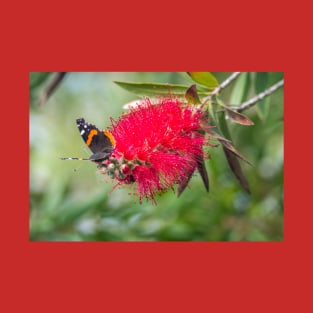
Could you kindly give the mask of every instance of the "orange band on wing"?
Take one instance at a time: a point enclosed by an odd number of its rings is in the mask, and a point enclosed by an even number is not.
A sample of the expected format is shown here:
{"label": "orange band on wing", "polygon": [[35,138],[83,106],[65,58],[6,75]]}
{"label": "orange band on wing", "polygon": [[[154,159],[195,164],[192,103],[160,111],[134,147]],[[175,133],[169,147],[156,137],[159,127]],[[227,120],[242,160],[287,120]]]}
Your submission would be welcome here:
{"label": "orange band on wing", "polygon": [[114,148],[116,144],[116,143],[114,138],[112,134],[108,131],[103,131],[104,135],[107,136],[111,143]]}
{"label": "orange band on wing", "polygon": [[92,141],[93,136],[97,135],[98,133],[98,131],[93,129],[94,130],[91,130],[88,136],[86,143],[89,147]]}

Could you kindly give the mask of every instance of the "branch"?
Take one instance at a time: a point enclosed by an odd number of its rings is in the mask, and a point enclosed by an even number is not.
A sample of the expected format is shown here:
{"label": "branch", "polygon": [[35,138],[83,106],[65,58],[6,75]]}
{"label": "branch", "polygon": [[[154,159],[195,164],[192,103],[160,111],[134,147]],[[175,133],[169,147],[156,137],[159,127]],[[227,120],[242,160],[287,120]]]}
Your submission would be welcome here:
{"label": "branch", "polygon": [[58,86],[63,79],[66,74],[66,72],[56,72],[53,76],[51,80],[50,80],[45,88],[42,93],[38,102],[39,106],[40,105],[46,104],[45,103],[53,92]]}
{"label": "branch", "polygon": [[259,101],[260,101],[271,94],[278,89],[284,85],[284,80],[282,80],[280,81],[269,88],[263,92],[259,94],[247,101],[241,104],[235,108],[233,109],[236,110],[237,112],[241,112],[244,110],[249,108],[254,105]]}
{"label": "branch", "polygon": [[240,72],[234,72],[225,80],[217,87],[210,93],[210,95],[203,99],[203,103],[204,105],[207,101],[211,100],[212,97],[217,94],[223,89],[226,87],[242,73]]}

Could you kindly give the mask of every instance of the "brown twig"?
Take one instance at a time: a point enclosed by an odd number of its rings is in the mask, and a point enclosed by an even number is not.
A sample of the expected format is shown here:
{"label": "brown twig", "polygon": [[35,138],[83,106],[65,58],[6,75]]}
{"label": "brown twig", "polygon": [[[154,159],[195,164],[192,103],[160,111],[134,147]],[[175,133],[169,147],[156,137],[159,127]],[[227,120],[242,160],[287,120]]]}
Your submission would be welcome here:
{"label": "brown twig", "polygon": [[45,104],[48,99],[54,91],[59,85],[63,79],[67,72],[56,72],[46,86],[43,91],[38,101],[38,105],[42,105]]}
{"label": "brown twig", "polygon": [[227,86],[241,74],[241,72],[234,72],[225,80],[217,87],[210,93],[210,95],[203,99],[203,104],[207,103],[206,102],[210,101],[213,96],[216,95],[223,89]]}
{"label": "brown twig", "polygon": [[260,101],[271,94],[284,85],[284,80],[282,80],[277,83],[273,85],[269,88],[247,101],[234,108],[232,108],[238,112],[241,112],[249,108],[254,105],[258,102]]}

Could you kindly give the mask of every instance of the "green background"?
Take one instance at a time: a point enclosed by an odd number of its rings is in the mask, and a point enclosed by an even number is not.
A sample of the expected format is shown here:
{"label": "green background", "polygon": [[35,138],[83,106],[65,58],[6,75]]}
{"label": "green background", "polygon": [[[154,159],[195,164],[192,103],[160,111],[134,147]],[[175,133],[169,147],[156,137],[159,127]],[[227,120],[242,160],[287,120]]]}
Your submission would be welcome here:
{"label": "green background", "polygon": [[[47,102],[39,106],[38,100],[46,84],[51,77],[51,73],[30,73],[30,240],[35,241],[279,241],[283,239],[283,87],[257,105],[243,112],[254,122],[255,126],[244,126],[228,122],[235,148],[251,162],[253,166],[240,162],[250,185],[251,196],[244,191],[230,170],[221,147],[209,148],[211,159],[206,161],[210,182],[210,193],[205,192],[199,173],[191,179],[189,186],[178,199],[173,190],[156,197],[157,206],[144,200],[142,204],[131,194],[132,190],[126,186],[112,190],[115,183],[108,178],[97,173],[95,164],[87,161],[61,161],[58,157],[90,157],[90,152],[84,143],[76,127],[76,118],[82,117],[102,129],[110,125],[110,117],[116,119],[126,110],[122,108],[125,103],[138,99],[138,97],[116,85],[113,81],[180,83],[189,85],[193,83],[184,73],[134,73],[130,72],[89,73],[69,72]],[[237,80],[220,93],[220,98],[227,104],[238,104],[270,86],[283,78],[283,73],[243,73]],[[220,83],[232,73],[213,73]]]}

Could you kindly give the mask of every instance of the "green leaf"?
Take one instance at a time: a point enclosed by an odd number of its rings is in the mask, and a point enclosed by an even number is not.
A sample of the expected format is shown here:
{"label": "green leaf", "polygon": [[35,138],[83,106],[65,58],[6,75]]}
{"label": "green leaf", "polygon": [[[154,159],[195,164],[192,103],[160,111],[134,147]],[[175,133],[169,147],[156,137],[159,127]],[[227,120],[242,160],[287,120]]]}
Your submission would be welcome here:
{"label": "green leaf", "polygon": [[218,86],[219,85],[218,82],[214,76],[209,72],[187,72],[188,75],[197,83],[207,87],[212,90]]}
{"label": "green leaf", "polygon": [[52,74],[54,74],[51,72],[31,72],[29,78],[30,84],[30,88],[32,89],[37,87],[46,81],[48,77]]}
{"label": "green leaf", "polygon": [[[132,82],[128,82],[114,81],[114,83],[118,85],[124,89],[135,94],[139,96],[150,96],[171,95],[184,96],[189,87],[188,85],[173,84],[159,83],[150,83]],[[198,90],[198,95],[205,96],[209,93],[202,90]]]}
{"label": "green leaf", "polygon": [[255,87],[256,93],[260,93],[264,91],[267,87],[268,81],[268,76],[269,76],[267,72],[257,72],[256,74],[255,83]]}
{"label": "green leaf", "polygon": [[237,105],[245,101],[248,95],[251,83],[250,77],[250,73],[246,72],[240,75],[235,82],[233,86],[232,93],[231,93],[229,102],[233,105]]}
{"label": "green leaf", "polygon": [[[268,76],[269,76],[267,72],[257,72],[259,73],[256,73],[255,83],[254,81],[255,89],[256,93],[258,94],[262,92],[267,88],[268,82]],[[257,111],[261,119],[266,119],[266,117],[269,112],[269,97],[265,97],[267,98],[261,100],[258,102]]]}

